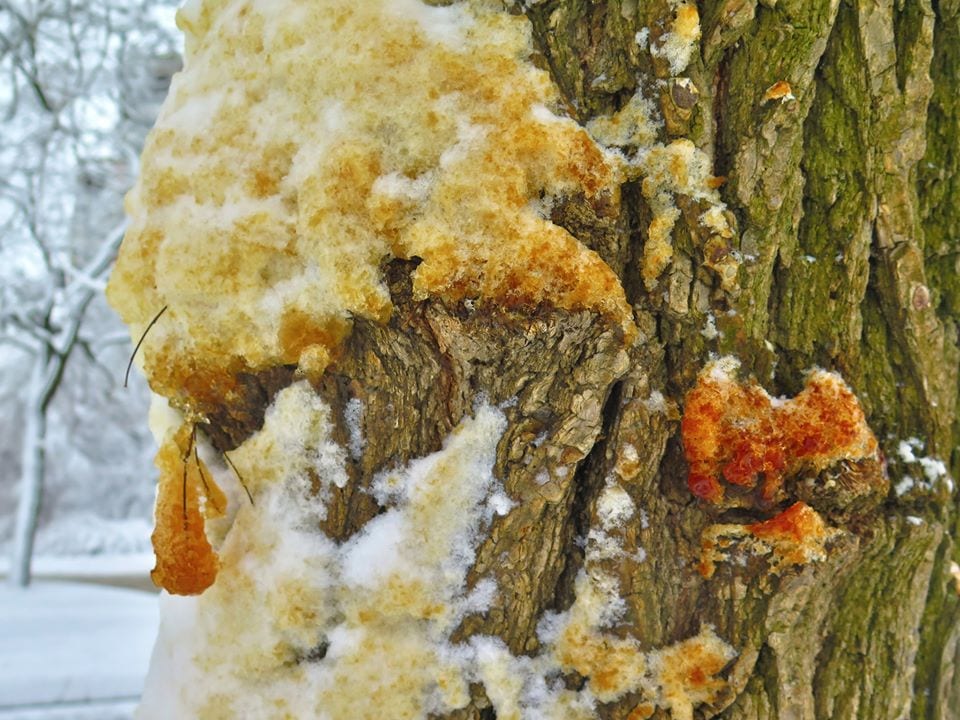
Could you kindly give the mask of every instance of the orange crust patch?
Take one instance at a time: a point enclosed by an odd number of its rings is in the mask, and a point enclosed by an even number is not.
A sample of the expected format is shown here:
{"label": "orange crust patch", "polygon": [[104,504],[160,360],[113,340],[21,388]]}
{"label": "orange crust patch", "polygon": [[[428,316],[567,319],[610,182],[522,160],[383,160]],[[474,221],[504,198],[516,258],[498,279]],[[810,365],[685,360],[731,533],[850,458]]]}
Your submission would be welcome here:
{"label": "orange crust patch", "polygon": [[827,529],[820,515],[803,502],[797,502],[771,519],[748,525],[746,530],[756,537],[771,542],[783,542],[802,543],[809,539],[821,539],[827,536]]}
{"label": "orange crust patch", "polygon": [[786,100],[794,98],[791,85],[785,81],[778,81],[769,87],[765,92],[763,98],[763,102],[768,102],[772,100]]}
{"label": "orange crust patch", "polygon": [[822,371],[811,372],[802,392],[791,400],[773,400],[756,382],[740,383],[715,362],[701,373],[697,383],[687,396],[681,429],[685,454],[689,467],[688,486],[694,495],[717,504],[724,499],[725,489],[721,481],[750,490],[760,484],[761,499],[768,504],[775,499],[785,477],[807,468],[818,471],[844,459],[860,459],[872,456],[877,452],[877,441],[868,426],[862,409],[854,394],[838,375]]}

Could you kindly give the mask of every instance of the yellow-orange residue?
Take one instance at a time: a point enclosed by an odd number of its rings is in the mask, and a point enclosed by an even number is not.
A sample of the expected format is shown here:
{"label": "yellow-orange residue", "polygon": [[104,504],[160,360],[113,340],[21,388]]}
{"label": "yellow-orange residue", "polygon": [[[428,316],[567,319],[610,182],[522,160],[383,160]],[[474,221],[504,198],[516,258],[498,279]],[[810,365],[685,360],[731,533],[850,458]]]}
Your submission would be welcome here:
{"label": "yellow-orange residue", "polygon": [[727,685],[727,681],[719,675],[736,654],[732,647],[719,638],[711,627],[703,627],[699,634],[654,652],[651,659],[651,668],[654,680],[659,690],[658,704],[670,709],[673,718],[693,720],[693,707],[700,704],[712,702]]}
{"label": "yellow-orange residue", "polygon": [[829,528],[818,513],[803,502],[797,502],[770,519],[751,524],[717,524],[706,527],[701,538],[701,557],[698,569],[704,577],[709,578],[714,574],[717,562],[726,560],[731,550],[735,547],[737,552],[769,557],[771,571],[776,572],[795,565],[801,565],[826,558],[826,543],[837,535],[839,531]]}

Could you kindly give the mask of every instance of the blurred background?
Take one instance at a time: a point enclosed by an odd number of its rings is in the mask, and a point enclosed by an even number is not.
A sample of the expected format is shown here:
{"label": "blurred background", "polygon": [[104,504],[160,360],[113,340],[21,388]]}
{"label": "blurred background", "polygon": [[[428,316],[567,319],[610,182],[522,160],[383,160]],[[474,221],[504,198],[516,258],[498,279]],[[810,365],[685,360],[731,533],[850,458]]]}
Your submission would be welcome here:
{"label": "blurred background", "polygon": [[0,409],[0,573],[3,577],[0,613],[0,718],[130,718],[155,633],[157,596],[149,581],[155,447],[146,427],[148,392],[136,370],[124,389],[124,371],[132,349],[127,333],[102,295],[124,228],[123,197],[137,175],[137,157],[173,77],[181,65],[181,40],[174,23],[176,0],[0,0]]}

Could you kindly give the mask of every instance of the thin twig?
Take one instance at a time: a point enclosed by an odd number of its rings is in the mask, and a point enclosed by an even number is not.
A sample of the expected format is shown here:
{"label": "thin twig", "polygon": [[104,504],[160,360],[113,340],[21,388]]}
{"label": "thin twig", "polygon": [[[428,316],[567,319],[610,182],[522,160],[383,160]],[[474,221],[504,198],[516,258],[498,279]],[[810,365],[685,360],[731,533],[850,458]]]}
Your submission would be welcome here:
{"label": "thin twig", "polygon": [[234,464],[225,451],[223,453],[223,457],[232,469],[246,493],[251,504],[251,505],[255,505],[251,492]]}
{"label": "thin twig", "polygon": [[187,464],[191,452],[195,434],[191,433],[190,440],[186,455],[181,457],[183,469],[182,480],[182,514],[184,531],[188,530],[187,509]]}
{"label": "thin twig", "polygon": [[136,345],[129,359],[125,373],[123,387],[127,389],[129,376],[132,366],[135,357],[150,330],[168,308],[168,306],[164,306],[150,322],[144,331]]}
{"label": "thin twig", "polygon": [[222,513],[223,511],[215,500],[211,492],[210,487],[205,476],[198,454],[196,435],[196,425],[194,425],[193,432],[193,450],[194,460],[199,473],[206,497],[213,505],[217,512]]}

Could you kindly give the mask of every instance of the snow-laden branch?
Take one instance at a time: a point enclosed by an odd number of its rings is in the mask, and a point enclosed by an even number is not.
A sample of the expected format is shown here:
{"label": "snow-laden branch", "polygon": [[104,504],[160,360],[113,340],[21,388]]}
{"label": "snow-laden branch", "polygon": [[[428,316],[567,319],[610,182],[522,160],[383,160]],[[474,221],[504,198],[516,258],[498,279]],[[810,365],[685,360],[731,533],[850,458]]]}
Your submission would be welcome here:
{"label": "snow-laden branch", "polygon": [[40,343],[33,337],[29,335],[19,335],[9,331],[0,333],[0,344],[10,345],[18,348],[32,355],[36,354],[40,348]]}
{"label": "snow-laden branch", "polygon": [[9,329],[17,330],[29,338],[35,349],[38,349],[40,345],[51,345],[56,337],[46,328],[45,321],[50,309],[45,302],[41,307],[41,312],[30,315],[36,308],[30,307],[13,311],[0,316],[0,326],[7,330],[3,337],[15,335]]}
{"label": "snow-laden branch", "polygon": [[125,220],[109,232],[93,257],[81,268],[69,267],[64,270],[70,278],[65,287],[65,309],[68,315],[73,315],[78,307],[89,302],[89,296],[102,292],[105,285],[106,277],[112,265],[126,228]]}

